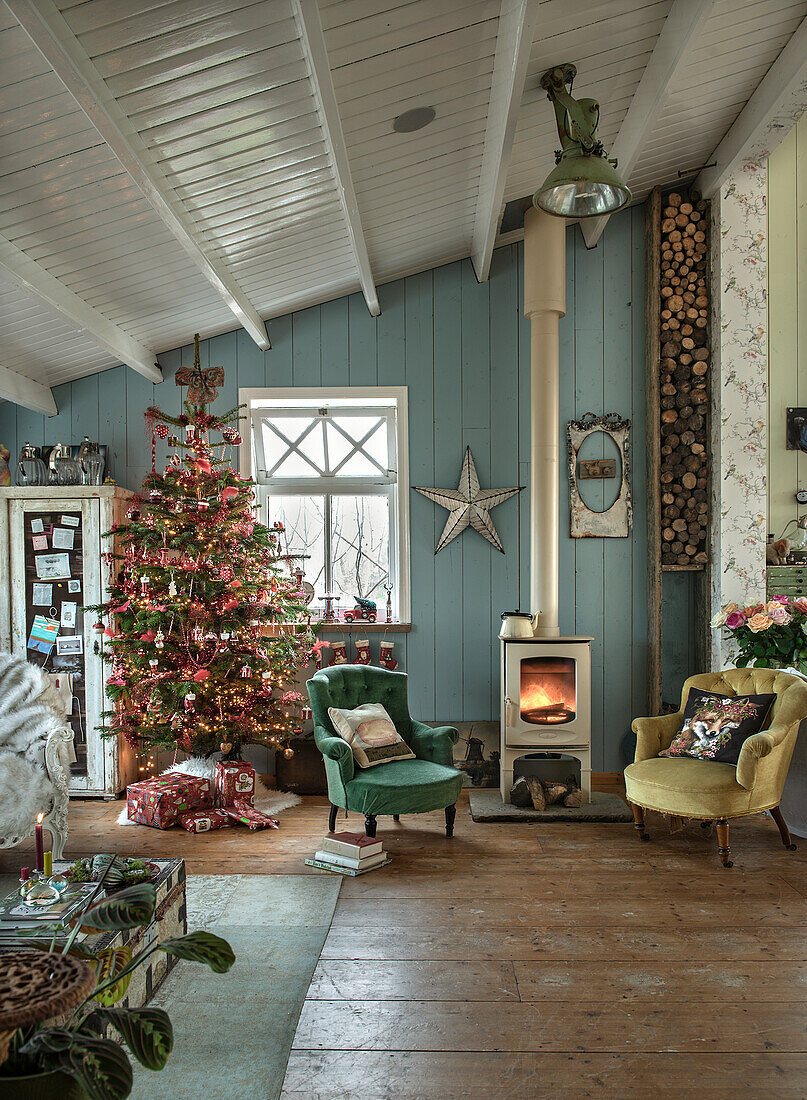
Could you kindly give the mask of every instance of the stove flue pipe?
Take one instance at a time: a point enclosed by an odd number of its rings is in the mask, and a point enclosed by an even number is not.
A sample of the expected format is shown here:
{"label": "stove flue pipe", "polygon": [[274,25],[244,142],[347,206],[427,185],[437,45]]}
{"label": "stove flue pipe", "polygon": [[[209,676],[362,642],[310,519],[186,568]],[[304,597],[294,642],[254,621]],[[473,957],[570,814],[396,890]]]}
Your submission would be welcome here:
{"label": "stove flue pipe", "polygon": [[559,488],[560,466],[559,383],[559,320],[565,313],[565,220],[531,207],[524,215],[524,310],[531,323],[531,471],[530,504],[531,546],[530,583],[532,610],[541,612],[534,634],[547,637],[559,636]]}

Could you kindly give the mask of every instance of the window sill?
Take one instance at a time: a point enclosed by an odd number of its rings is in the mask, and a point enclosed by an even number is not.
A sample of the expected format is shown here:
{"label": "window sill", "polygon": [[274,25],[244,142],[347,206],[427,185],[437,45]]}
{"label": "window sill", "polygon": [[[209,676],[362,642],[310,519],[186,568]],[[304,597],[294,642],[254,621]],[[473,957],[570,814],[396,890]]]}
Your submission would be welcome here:
{"label": "window sill", "polygon": [[381,621],[371,622],[364,621],[350,622],[321,620],[311,624],[318,634],[340,633],[357,634],[384,633],[409,633],[412,629],[412,624],[407,622],[393,622],[389,623]]}

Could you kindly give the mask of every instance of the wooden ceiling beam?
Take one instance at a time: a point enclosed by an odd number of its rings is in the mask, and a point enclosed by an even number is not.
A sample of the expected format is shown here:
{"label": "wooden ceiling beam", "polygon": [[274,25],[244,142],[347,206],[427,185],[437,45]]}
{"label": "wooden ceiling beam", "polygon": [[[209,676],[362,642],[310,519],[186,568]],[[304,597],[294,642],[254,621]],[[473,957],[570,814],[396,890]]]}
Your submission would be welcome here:
{"label": "wooden ceiling beam", "polygon": [[363,294],[372,317],[380,315],[378,296],[358,207],[344,134],[323,31],[316,0],[294,0],[294,13],[309,66],[312,85],[318,105],[318,112],[325,142],[330,154],[339,198],[346,222],[352,250]]}
{"label": "wooden ceiling beam", "polygon": [[695,186],[706,199],[712,197],[741,164],[759,161],[769,155],[807,107],[807,17],[801,23],[759,84],[736,120],[706,162],[715,165],[702,169],[695,182]]}
{"label": "wooden ceiling beam", "polygon": [[504,204],[504,192],[539,9],[538,0],[502,0],[498,28],[490,97],[472,240],[471,260],[479,283],[487,280],[494,246]]}
{"label": "wooden ceiling beam", "polygon": [[50,416],[56,415],[58,410],[51,389],[46,385],[32,379],[4,366],[0,365],[0,400],[5,400],[24,407],[33,411]]}
{"label": "wooden ceiling beam", "polygon": [[265,350],[271,347],[264,322],[225,264],[208,252],[209,248],[164,175],[156,160],[110,92],[86,53],[51,0],[6,0],[7,5],[37,48],[143,194],[164,225],[219,294],[258,347]]}
{"label": "wooden ceiling beam", "polygon": [[[714,8],[715,0],[674,0],[611,150],[611,156],[617,159],[620,174],[630,187],[630,177],[638,161],[647,138],[652,134],[666,97],[674,85],[688,47],[695,41]],[[609,215],[581,220],[581,229],[587,249],[595,247],[609,219]]]}
{"label": "wooden ceiling beam", "polygon": [[163,377],[153,352],[129,336],[121,329],[5,238],[0,237],[0,271],[17,286],[60,315],[77,328],[85,333],[118,361],[127,365],[151,381],[159,383]]}

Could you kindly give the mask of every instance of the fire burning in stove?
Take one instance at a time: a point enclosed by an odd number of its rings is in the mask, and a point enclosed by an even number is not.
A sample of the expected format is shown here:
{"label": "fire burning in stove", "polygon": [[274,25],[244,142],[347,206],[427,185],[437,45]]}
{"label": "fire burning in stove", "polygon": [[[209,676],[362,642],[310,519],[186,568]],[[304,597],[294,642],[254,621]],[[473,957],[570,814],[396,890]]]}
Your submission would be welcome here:
{"label": "fire burning in stove", "polygon": [[561,657],[535,657],[522,660],[520,676],[520,714],[523,721],[534,724],[559,724],[573,721],[576,715],[576,672],[574,659]]}

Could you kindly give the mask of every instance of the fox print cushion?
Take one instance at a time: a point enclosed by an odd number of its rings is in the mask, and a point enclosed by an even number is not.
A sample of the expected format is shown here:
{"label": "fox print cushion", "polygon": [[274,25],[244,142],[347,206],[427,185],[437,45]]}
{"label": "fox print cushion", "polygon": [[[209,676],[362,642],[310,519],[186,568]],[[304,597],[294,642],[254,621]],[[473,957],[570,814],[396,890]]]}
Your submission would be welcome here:
{"label": "fox print cushion", "polygon": [[414,758],[414,754],[397,731],[389,715],[380,703],[368,703],[352,710],[329,708],[329,716],[338,734],[350,745],[356,764],[363,769],[391,761]]}
{"label": "fox print cushion", "polygon": [[684,756],[736,765],[743,742],[749,737],[762,730],[775,699],[776,694],[764,694],[741,696],[727,696],[701,689],[691,688],[684,711],[682,725],[669,747],[661,752],[659,756],[678,757]]}

